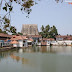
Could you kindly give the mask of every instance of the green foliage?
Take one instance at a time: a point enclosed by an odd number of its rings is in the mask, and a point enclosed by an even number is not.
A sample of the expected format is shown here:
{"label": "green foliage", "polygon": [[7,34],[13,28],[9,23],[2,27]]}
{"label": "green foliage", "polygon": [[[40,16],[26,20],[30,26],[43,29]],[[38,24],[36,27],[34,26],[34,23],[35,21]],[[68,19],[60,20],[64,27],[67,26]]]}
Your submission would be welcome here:
{"label": "green foliage", "polygon": [[45,28],[45,31],[48,32],[49,32],[50,28],[50,26],[48,24]]}
{"label": "green foliage", "polygon": [[13,26],[11,26],[10,29],[11,33],[16,33],[16,28]]}
{"label": "green foliage", "polygon": [[12,33],[12,35],[23,35],[23,34],[19,32],[17,33]]}
{"label": "green foliage", "polygon": [[3,10],[7,11],[7,7],[3,7]]}
{"label": "green foliage", "polygon": [[6,31],[2,31],[0,28],[0,33],[8,34],[7,33]]}
{"label": "green foliage", "polygon": [[57,36],[58,34],[56,27],[53,25],[51,28],[49,25],[45,26],[45,29],[43,25],[42,24],[41,30],[43,31],[39,32],[40,36],[41,34],[43,38],[55,38],[56,34]]}
{"label": "green foliage", "polygon": [[60,1],[62,4],[63,0],[56,0],[55,0],[58,4],[59,2]]}
{"label": "green foliage", "polygon": [[12,35],[18,35],[16,33],[12,33]]}
{"label": "green foliage", "polygon": [[10,20],[9,19],[5,17],[4,20],[6,24],[10,24]]}
{"label": "green foliage", "polygon": [[[13,25],[12,27],[10,23],[11,23],[11,12],[16,10],[13,10],[14,6],[13,7],[13,2],[15,5],[15,3],[19,5],[21,7],[19,9],[23,12],[21,13],[25,12],[29,15],[28,16],[25,16],[29,18],[30,11],[31,12],[32,11],[31,7],[35,5],[35,3],[36,5],[39,0],[34,1],[36,0],[1,0],[0,3],[0,11],[3,11],[1,10],[5,11],[4,14],[5,14],[4,17],[0,16],[0,26],[1,28],[0,29],[3,31],[10,32],[16,34],[16,29]],[[21,35],[22,35],[22,33],[18,33]],[[4,27],[1,27],[2,26]]]}
{"label": "green foliage", "polygon": [[16,28],[15,27],[10,25],[10,19],[8,19],[5,15],[2,19],[3,23],[0,24],[4,26],[0,26],[0,33],[8,33],[8,32],[12,33],[16,33]]}
{"label": "green foliage", "polygon": [[[31,13],[32,9],[30,8],[36,4],[38,4],[38,1],[41,1],[39,0],[0,0],[0,11],[3,10],[6,12],[5,16],[3,18],[1,17],[2,20],[0,20],[1,26],[3,26],[4,26],[2,30],[4,30],[8,32],[15,33],[16,33],[16,31],[15,27],[11,26],[10,21],[12,20],[8,18],[11,17],[10,15],[13,10],[14,7],[13,4],[14,3],[18,4],[21,8],[19,9],[23,12],[21,13],[25,12],[29,15],[28,16],[25,16],[29,18],[30,11]],[[48,28],[50,28],[49,25],[48,25],[45,29],[43,25],[41,29],[43,33],[40,33],[43,35],[44,34],[43,38],[44,37],[50,37],[49,34],[48,34],[50,29]],[[54,0],[58,3],[59,1],[63,2],[63,0]],[[54,34],[52,32],[54,31],[52,31],[51,34]],[[14,9],[14,11],[15,11],[15,10]],[[4,25],[2,25],[2,24],[3,24]],[[47,32],[48,32],[48,33],[47,34]]]}
{"label": "green foliage", "polygon": [[22,33],[18,32],[19,35],[24,35]]}
{"label": "green foliage", "polygon": [[42,25],[41,30],[43,33],[44,29],[44,26]]}

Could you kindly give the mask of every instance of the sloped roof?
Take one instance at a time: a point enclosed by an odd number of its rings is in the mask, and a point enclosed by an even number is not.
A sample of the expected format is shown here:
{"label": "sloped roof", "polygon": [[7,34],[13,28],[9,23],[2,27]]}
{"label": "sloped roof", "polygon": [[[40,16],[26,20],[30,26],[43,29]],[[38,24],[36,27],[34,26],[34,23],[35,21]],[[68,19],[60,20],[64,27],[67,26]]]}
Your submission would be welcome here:
{"label": "sloped roof", "polygon": [[32,37],[31,39],[30,37],[29,41],[33,41]]}
{"label": "sloped roof", "polygon": [[43,36],[40,35],[32,35],[32,37],[38,37],[36,38],[41,37]]}
{"label": "sloped roof", "polygon": [[57,35],[56,38],[64,38],[68,36],[62,35]]}
{"label": "sloped roof", "polygon": [[48,38],[48,40],[52,41],[56,40],[53,38]]}
{"label": "sloped roof", "polygon": [[44,38],[41,40],[45,40],[54,41],[54,38]]}
{"label": "sloped roof", "polygon": [[23,40],[24,39],[29,39],[25,36],[21,36]]}
{"label": "sloped roof", "polygon": [[25,35],[28,37],[33,37],[38,38],[43,36],[40,35]]}
{"label": "sloped roof", "polygon": [[5,33],[0,33],[0,36],[3,37],[10,37],[11,39],[12,35],[4,34]]}
{"label": "sloped roof", "polygon": [[18,44],[18,42],[14,40],[14,41],[9,42],[12,44]]}
{"label": "sloped roof", "polygon": [[26,37],[26,36],[17,35],[19,36],[15,35],[13,35],[11,39],[12,40],[20,40],[29,39],[27,38]]}
{"label": "sloped roof", "polygon": [[55,37],[58,38],[63,38],[63,40],[72,40],[72,36],[68,35],[69,36],[65,35],[59,35]]}

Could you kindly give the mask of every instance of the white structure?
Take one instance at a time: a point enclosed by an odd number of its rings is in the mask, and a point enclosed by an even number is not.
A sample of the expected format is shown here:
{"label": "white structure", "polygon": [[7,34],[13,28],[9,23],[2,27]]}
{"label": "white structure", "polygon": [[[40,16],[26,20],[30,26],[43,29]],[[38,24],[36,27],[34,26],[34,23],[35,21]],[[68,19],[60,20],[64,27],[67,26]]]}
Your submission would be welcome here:
{"label": "white structure", "polygon": [[15,41],[11,41],[12,46],[14,47],[18,47],[18,42],[14,40]]}
{"label": "white structure", "polygon": [[[17,47],[27,47],[29,45],[27,43],[28,38],[26,38],[26,36],[20,36],[19,34],[17,37],[16,35],[13,35],[13,37],[11,38],[11,41],[12,41],[11,44],[13,44],[13,47],[17,46]],[[16,42],[14,42],[15,40]],[[13,42],[13,43],[12,42]]]}
{"label": "white structure", "polygon": [[42,38],[42,36],[40,35],[29,35],[27,36],[30,40],[30,38],[33,39],[33,43],[36,44],[38,44],[42,42],[40,41]]}
{"label": "white structure", "polygon": [[45,38],[41,39],[41,42],[38,42],[37,45],[48,46],[52,44],[52,45],[56,43],[56,41],[52,38],[50,38],[46,39],[48,38]]}
{"label": "white structure", "polygon": [[33,44],[33,39],[31,38],[30,37],[27,41],[28,46],[32,46]]}
{"label": "white structure", "polygon": [[56,40],[58,45],[66,45],[69,46],[67,45],[71,46],[72,44],[72,36],[64,36],[58,35],[57,37],[56,35]]}

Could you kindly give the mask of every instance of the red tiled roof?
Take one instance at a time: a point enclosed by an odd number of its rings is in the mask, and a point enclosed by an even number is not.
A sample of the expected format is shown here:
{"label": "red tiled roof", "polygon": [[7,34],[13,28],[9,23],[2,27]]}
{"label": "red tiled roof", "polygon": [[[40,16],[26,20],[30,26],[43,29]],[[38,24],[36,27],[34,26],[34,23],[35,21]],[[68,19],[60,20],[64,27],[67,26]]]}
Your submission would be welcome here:
{"label": "red tiled roof", "polygon": [[22,39],[29,39],[25,36],[22,36]]}
{"label": "red tiled roof", "polygon": [[47,42],[41,42],[41,45],[47,45]]}
{"label": "red tiled roof", "polygon": [[33,41],[32,37],[31,39],[30,37],[29,41]]}
{"label": "red tiled roof", "polygon": [[64,38],[66,36],[57,35],[56,38]]}
{"label": "red tiled roof", "polygon": [[3,37],[12,37],[12,35],[4,34],[5,33],[0,33],[0,36]]}
{"label": "red tiled roof", "polygon": [[34,37],[38,38],[39,37],[43,37],[40,35],[27,35],[27,37]]}
{"label": "red tiled roof", "polygon": [[43,37],[40,35],[32,35],[32,37]]}
{"label": "red tiled roof", "polygon": [[52,38],[44,38],[41,40],[45,40],[54,41],[54,39]]}
{"label": "red tiled roof", "polygon": [[62,35],[58,35],[58,36],[55,37],[58,38],[63,38],[63,40],[72,40],[72,36],[68,35],[67,37],[67,35],[63,35],[62,37]]}
{"label": "red tiled roof", "polygon": [[18,42],[14,40],[15,41],[9,42],[12,44],[18,44]]}
{"label": "red tiled roof", "polygon": [[29,39],[25,37],[27,36],[22,36],[18,35],[20,36],[14,35],[13,36],[11,39],[12,40],[18,40]]}
{"label": "red tiled roof", "polygon": [[54,41],[54,38],[48,38],[48,40],[53,41]]}
{"label": "red tiled roof", "polygon": [[47,38],[43,38],[42,40],[49,40]]}
{"label": "red tiled roof", "polygon": [[66,37],[68,38],[64,38],[64,40],[72,40],[72,37]]}
{"label": "red tiled roof", "polygon": [[72,37],[72,36],[68,35],[70,36],[64,35],[58,35],[55,37],[60,38],[71,37]]}

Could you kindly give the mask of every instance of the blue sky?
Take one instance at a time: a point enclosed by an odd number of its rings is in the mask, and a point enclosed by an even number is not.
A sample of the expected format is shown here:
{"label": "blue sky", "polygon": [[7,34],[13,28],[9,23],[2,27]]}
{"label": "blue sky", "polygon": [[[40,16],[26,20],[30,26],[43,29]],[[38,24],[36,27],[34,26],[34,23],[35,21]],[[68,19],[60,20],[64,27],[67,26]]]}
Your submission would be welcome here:
{"label": "blue sky", "polygon": [[27,13],[23,14],[22,13],[19,9],[20,7],[19,6],[14,4],[15,8],[14,7],[15,12],[14,10],[11,15],[12,16],[11,20],[12,18],[11,22],[11,26],[12,25],[16,27],[18,32],[20,32],[22,28],[22,24],[37,24],[38,26],[38,28],[39,32],[42,25],[46,26],[48,24],[51,26],[55,25],[58,30],[58,33],[64,35],[68,34],[72,34],[72,5],[69,5],[69,4],[65,2],[61,3],[56,3],[55,0],[41,0],[38,4],[32,7],[32,11],[29,16],[29,18],[26,18],[26,14]]}

